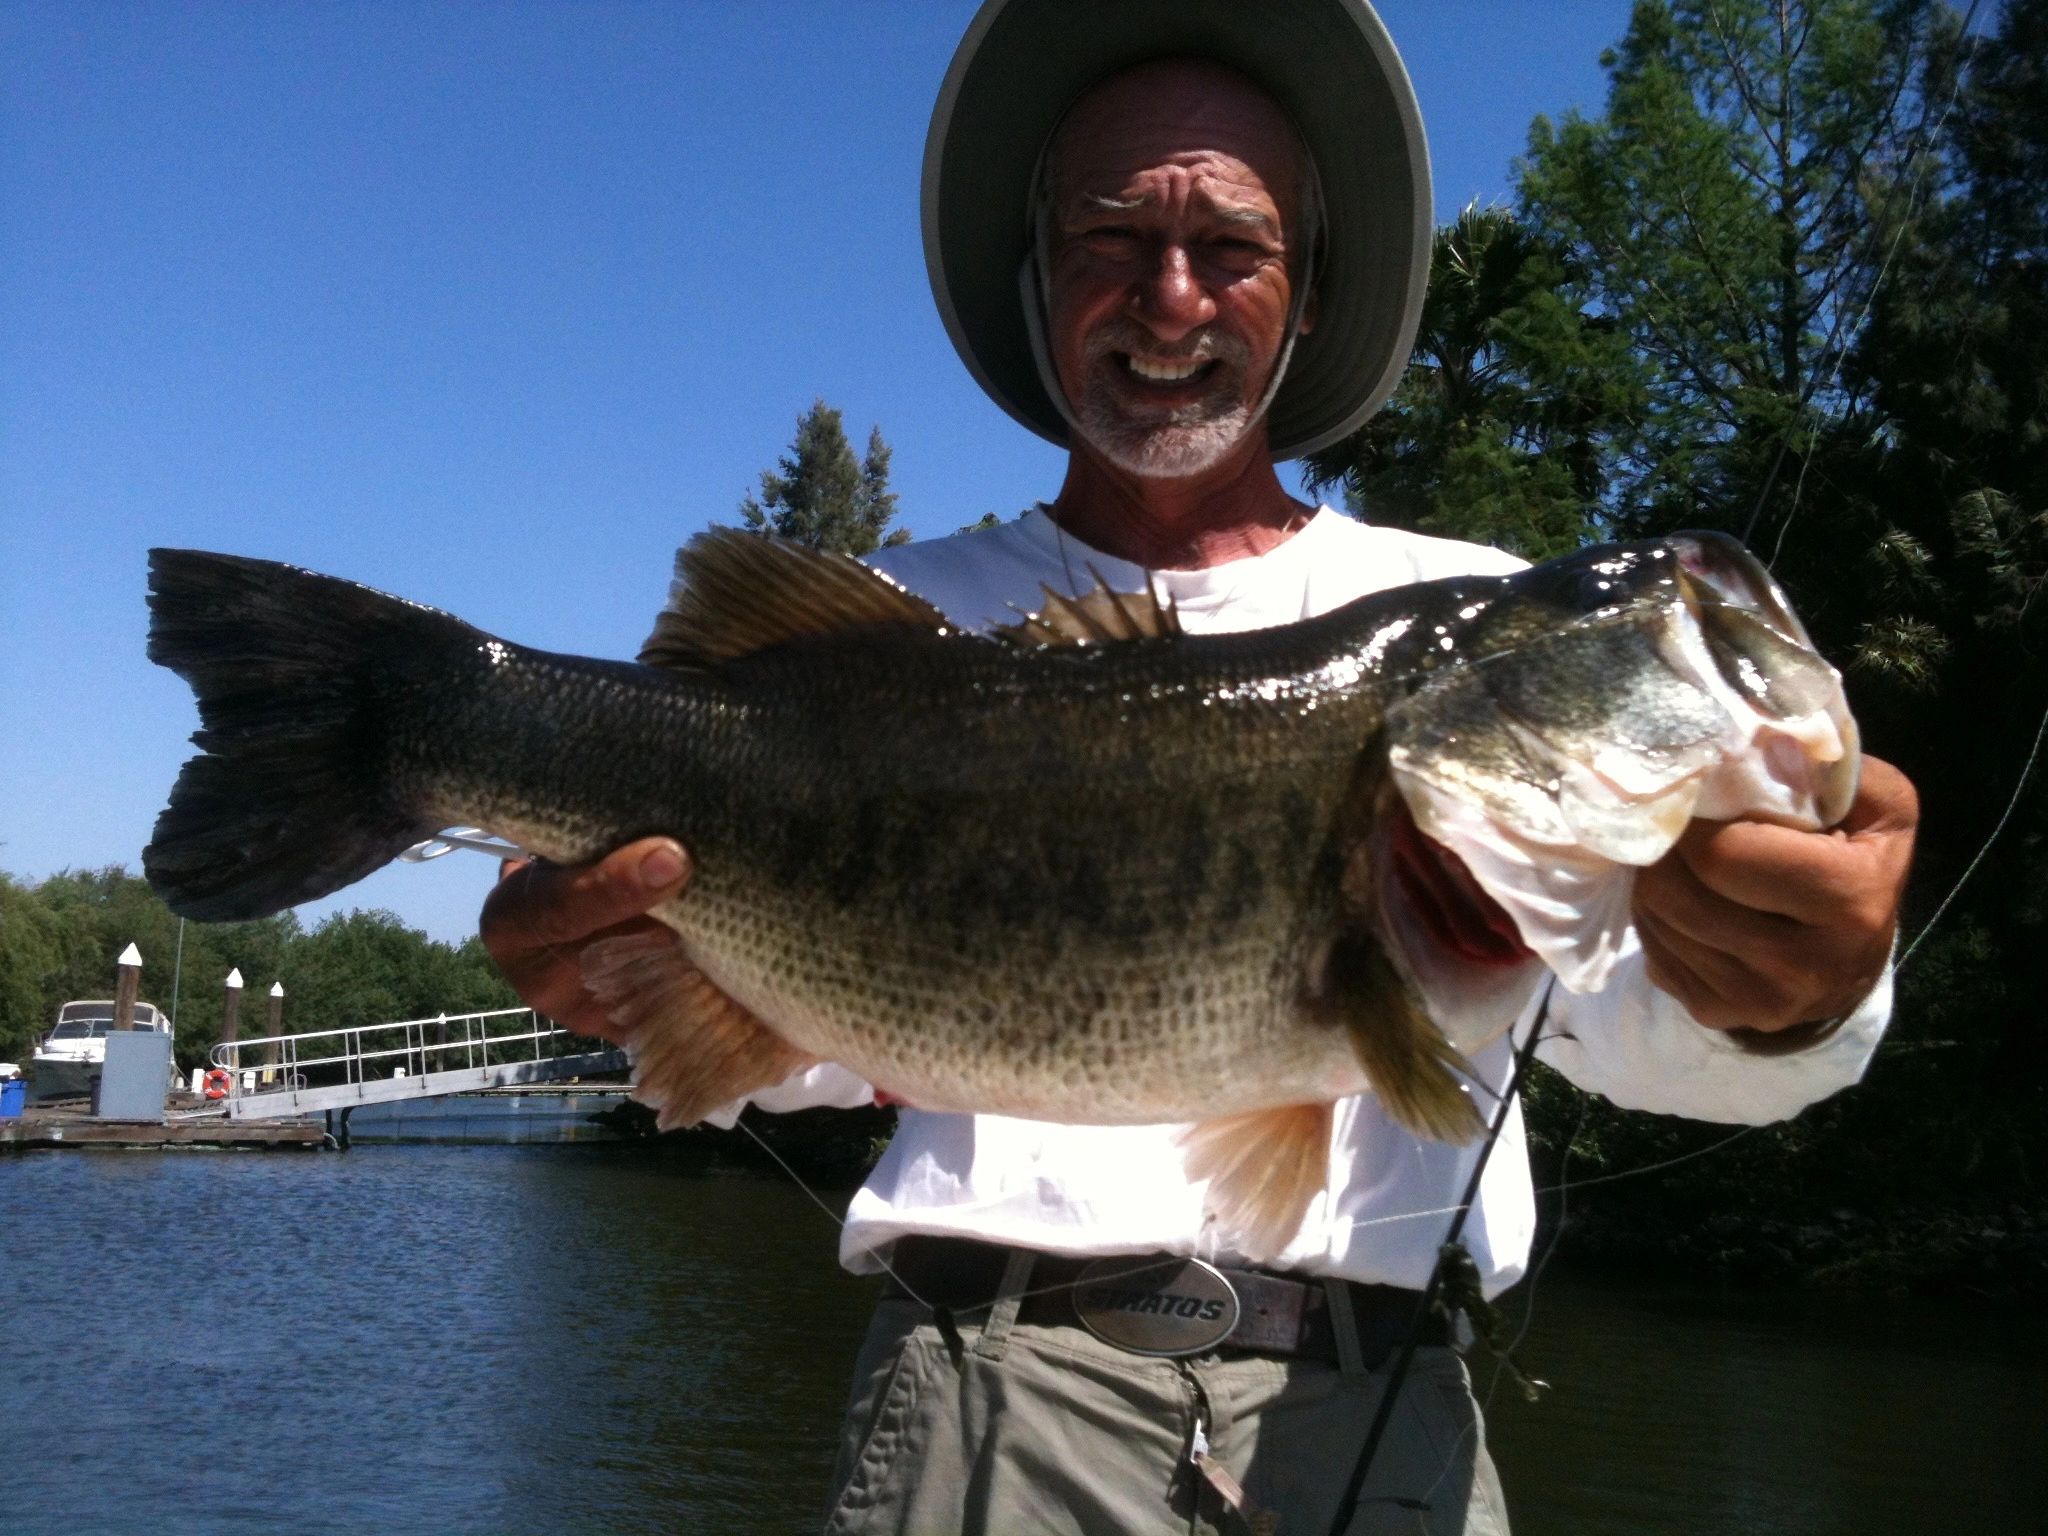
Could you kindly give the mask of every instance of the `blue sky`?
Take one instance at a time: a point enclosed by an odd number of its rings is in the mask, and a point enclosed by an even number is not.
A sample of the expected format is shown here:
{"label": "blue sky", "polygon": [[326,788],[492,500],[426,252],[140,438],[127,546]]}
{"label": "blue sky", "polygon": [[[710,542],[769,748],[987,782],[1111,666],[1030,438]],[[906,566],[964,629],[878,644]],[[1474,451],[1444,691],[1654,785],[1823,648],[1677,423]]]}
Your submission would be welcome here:
{"label": "blue sky", "polygon": [[[922,538],[1025,505],[1056,487],[1061,460],[987,403],[956,360],[931,305],[917,238],[917,174],[929,107],[973,0],[766,0],[561,3],[176,4],[15,0],[0,9],[0,703],[0,868],[23,878],[138,859],[197,721],[184,684],[144,660],[144,550],[168,543],[283,559],[426,601],[517,641],[592,654],[631,655],[663,597],[674,547],[713,520],[727,520],[818,395],[843,410],[857,442],[877,423],[891,444],[904,523]],[[1470,199],[1502,199],[1532,116],[1601,106],[1600,50],[1621,36],[1628,0],[1382,0],[1380,11],[1403,50],[1430,130],[1440,219]],[[464,854],[385,871],[301,915],[374,905],[449,941],[469,933],[493,866]]]}

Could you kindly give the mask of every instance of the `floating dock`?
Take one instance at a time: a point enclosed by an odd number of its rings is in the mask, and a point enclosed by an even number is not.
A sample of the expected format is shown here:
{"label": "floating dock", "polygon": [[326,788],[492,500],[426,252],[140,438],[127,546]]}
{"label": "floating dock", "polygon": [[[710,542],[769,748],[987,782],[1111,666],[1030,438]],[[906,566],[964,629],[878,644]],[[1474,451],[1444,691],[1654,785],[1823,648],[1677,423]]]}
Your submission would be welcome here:
{"label": "floating dock", "polygon": [[0,1120],[0,1150],[17,1151],[75,1148],[115,1150],[147,1150],[181,1148],[235,1150],[317,1150],[330,1143],[322,1124],[310,1120],[230,1121],[223,1116],[155,1121],[107,1120],[92,1115],[86,1099],[28,1105],[19,1117]]}

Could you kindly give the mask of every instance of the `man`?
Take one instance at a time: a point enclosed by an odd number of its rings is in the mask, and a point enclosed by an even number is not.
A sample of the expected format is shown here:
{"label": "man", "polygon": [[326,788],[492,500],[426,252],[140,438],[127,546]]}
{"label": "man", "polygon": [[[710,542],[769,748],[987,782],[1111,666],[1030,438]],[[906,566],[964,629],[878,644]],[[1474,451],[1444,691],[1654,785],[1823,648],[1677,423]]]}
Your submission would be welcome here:
{"label": "man", "polygon": [[[1059,496],[1014,524],[883,553],[875,562],[965,625],[990,625],[1053,587],[1157,585],[1191,630],[1253,628],[1323,612],[1365,592],[1430,577],[1513,568],[1500,553],[1368,526],[1294,501],[1272,463],[1350,430],[1392,389],[1414,331],[1430,235],[1426,162],[1413,102],[1391,44],[1362,0],[1299,0],[1262,7],[1155,0],[990,0],[970,30],[943,88],[926,158],[926,240],[936,296],[964,359],[999,404],[1071,452]],[[830,1529],[848,1531],[1327,1530],[1477,1148],[1420,1143],[1390,1123],[1369,1096],[1341,1105],[1328,1193],[1266,1274],[1203,1245],[1201,1191],[1187,1183],[1173,1127],[1073,1127],[905,1110],[896,1141],[850,1209],[841,1258],[895,1274],[857,1368]],[[1909,785],[1874,762],[1846,822],[1829,833],[1701,822],[1636,887],[1640,943],[1601,994],[1557,997],[1539,1052],[1577,1081],[1626,1103],[1732,1121],[1781,1117],[1858,1077],[1888,1011],[1887,956],[1916,813]],[[684,850],[654,839],[580,870],[531,868],[501,885],[484,912],[484,938],[529,1002],[580,1029],[607,1033],[572,963],[584,941],[629,926],[688,881]],[[1507,1524],[1461,1363],[1441,1330],[1428,1331],[1351,1530],[1503,1531]],[[1536,1026],[1540,971],[1449,854],[1413,839],[1404,859],[1416,924],[1430,935],[1409,958],[1452,1006],[1516,1028],[1472,1061],[1482,1090],[1505,1088],[1515,1041]],[[1072,1284],[1090,1259],[1158,1254],[1213,1257],[1254,1320],[1187,1355],[1140,1354],[1085,1329]],[[1487,1290],[1504,1288],[1525,1268],[1533,1209],[1518,1117],[1511,1117],[1465,1233]],[[827,1067],[756,1098],[769,1108],[867,1100],[868,1088]]]}

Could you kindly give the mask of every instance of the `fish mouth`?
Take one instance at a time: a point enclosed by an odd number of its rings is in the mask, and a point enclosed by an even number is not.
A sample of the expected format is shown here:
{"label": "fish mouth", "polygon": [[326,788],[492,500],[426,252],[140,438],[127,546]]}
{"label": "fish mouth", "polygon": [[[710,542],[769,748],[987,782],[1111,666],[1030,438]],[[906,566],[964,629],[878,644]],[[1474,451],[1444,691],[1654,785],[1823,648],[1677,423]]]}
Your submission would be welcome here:
{"label": "fish mouth", "polygon": [[1748,611],[1788,640],[1807,650],[1813,649],[1810,636],[1768,570],[1733,537],[1715,532],[1691,532],[1673,536],[1670,542],[1676,557],[1681,589],[1696,616],[1703,612],[1703,598],[1728,608]]}
{"label": "fish mouth", "polygon": [[[1857,792],[1861,744],[1837,673],[1818,652],[1769,573],[1733,540],[1711,532],[1598,548],[1506,580],[1490,629],[1469,662],[1441,671],[1388,711],[1388,761],[1395,783],[1424,834],[1454,852],[1488,897],[1507,909],[1523,941],[1575,992],[1597,988],[1620,956],[1631,919],[1631,871],[1664,857],[1692,819],[1765,821],[1812,830],[1840,824]],[[1424,925],[1457,941],[1443,948],[1469,964],[1472,935],[1463,923]],[[1489,618],[1483,602],[1466,616]]]}
{"label": "fish mouth", "polygon": [[[1837,674],[1817,653],[1809,634],[1767,569],[1737,541],[1724,534],[1700,532],[1674,536],[1671,542],[1676,557],[1678,590],[1715,671],[1739,700],[1772,726],[1783,724],[1794,726],[1777,745],[1781,762],[1789,767],[1796,759],[1795,742],[1809,747],[1813,808],[1824,826],[1834,826],[1846,815],[1860,781],[1860,738]],[[1838,737],[1832,758],[1817,749],[1816,733],[1825,719]]]}

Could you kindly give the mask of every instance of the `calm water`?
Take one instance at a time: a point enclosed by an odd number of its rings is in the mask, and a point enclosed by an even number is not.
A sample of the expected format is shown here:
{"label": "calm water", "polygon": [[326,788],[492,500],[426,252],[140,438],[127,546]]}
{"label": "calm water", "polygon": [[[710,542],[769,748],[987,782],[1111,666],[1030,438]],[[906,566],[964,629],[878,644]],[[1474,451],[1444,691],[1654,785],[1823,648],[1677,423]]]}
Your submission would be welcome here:
{"label": "calm water", "polygon": [[[345,1155],[63,1153],[0,1158],[0,1446],[0,1530],[29,1532],[786,1532],[814,1527],[847,1372],[872,1290],[835,1270],[830,1223],[786,1182],[709,1170],[631,1148],[360,1146]],[[1542,1282],[1527,1361],[1558,1386],[1537,1408],[1495,1398],[1496,1443],[1520,1533],[1906,1533],[2040,1529],[2048,1454],[2048,1327],[1968,1314],[1603,1285],[1551,1275]]]}

